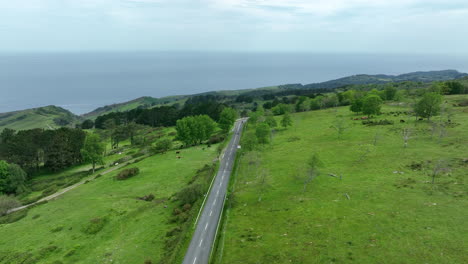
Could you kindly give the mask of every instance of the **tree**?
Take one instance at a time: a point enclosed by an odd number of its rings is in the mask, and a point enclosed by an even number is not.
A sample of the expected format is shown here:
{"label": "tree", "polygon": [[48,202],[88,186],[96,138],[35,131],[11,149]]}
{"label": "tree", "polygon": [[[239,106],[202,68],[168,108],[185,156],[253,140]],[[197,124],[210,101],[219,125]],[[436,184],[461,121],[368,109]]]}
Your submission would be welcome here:
{"label": "tree", "polygon": [[265,144],[269,142],[270,128],[268,124],[263,122],[258,125],[257,125],[255,133],[258,142],[262,144]]}
{"label": "tree", "polygon": [[379,95],[369,95],[363,99],[362,112],[367,115],[376,115],[380,114],[381,105],[383,101],[382,100]]}
{"label": "tree", "polygon": [[92,168],[94,174],[95,171],[95,165],[98,164],[102,164],[104,155],[105,147],[100,138],[99,135],[95,134],[88,134],[86,137],[84,145],[82,149],[81,148],[81,153],[84,161],[93,163],[92,164]]}
{"label": "tree", "polygon": [[307,111],[309,108],[310,102],[309,104],[308,100],[309,102],[308,97],[302,96],[300,96],[297,101],[295,107],[296,112],[300,112]]}
{"label": "tree", "polygon": [[247,151],[253,151],[257,143],[257,139],[255,133],[250,131],[246,133],[245,133],[242,138],[242,148],[246,150]]}
{"label": "tree", "polygon": [[281,104],[279,104],[272,108],[272,111],[274,115],[281,115],[287,113],[285,112],[290,112],[291,110],[289,105],[280,103]]}
{"label": "tree", "polygon": [[8,196],[4,195],[0,195],[0,216],[6,215],[6,214],[9,210],[20,206],[21,204],[20,202],[13,197]]}
{"label": "tree", "polygon": [[227,107],[225,108],[224,108],[220,115],[220,118],[218,123],[223,132],[227,133],[234,123],[237,118],[237,112],[236,110],[232,108]]}
{"label": "tree", "polygon": [[265,121],[271,128],[276,128],[278,125],[276,119],[270,114],[266,116]]}
{"label": "tree", "polygon": [[11,194],[18,194],[23,193],[26,189],[25,183],[27,178],[26,173],[18,165],[14,164],[10,164],[0,159],[0,193]]}
{"label": "tree", "polygon": [[168,151],[168,150],[172,148],[172,140],[165,138],[160,140],[156,143],[155,148],[154,148],[157,153],[164,153]]}
{"label": "tree", "polygon": [[320,161],[318,154],[314,153],[311,158],[307,161],[306,166],[307,164],[307,174],[305,178],[304,183],[303,192],[307,191],[306,190],[307,185],[316,177],[320,175],[319,166],[320,168],[323,164],[321,160]]}
{"label": "tree", "polygon": [[283,116],[283,117],[281,121],[281,125],[285,128],[289,127],[287,126],[292,126],[292,120],[289,114],[290,113],[285,113]]}
{"label": "tree", "polygon": [[81,124],[81,128],[84,129],[92,129],[94,126],[94,122],[91,120],[88,119],[86,120]]}
{"label": "tree", "polygon": [[209,116],[205,115],[200,115],[198,116],[191,116],[185,117],[177,121],[176,123],[177,139],[181,141],[186,145],[197,144],[201,143],[204,140],[208,140],[211,136],[214,131],[216,124]]}
{"label": "tree", "polygon": [[385,100],[394,100],[395,98],[396,92],[397,94],[397,89],[394,87],[390,85],[389,85],[385,87],[384,92]]}
{"label": "tree", "polygon": [[342,138],[341,137],[346,129],[347,129],[345,121],[342,117],[337,117],[332,125],[332,129],[333,128],[337,131],[338,135],[338,138]]}
{"label": "tree", "polygon": [[350,110],[353,112],[358,113],[362,111],[363,105],[363,100],[361,99],[355,99],[350,106]]}
{"label": "tree", "polygon": [[427,118],[430,122],[430,118],[435,115],[438,115],[441,109],[442,97],[440,94],[434,93],[427,93],[423,95],[423,97],[415,104],[414,108],[414,112],[420,117]]}

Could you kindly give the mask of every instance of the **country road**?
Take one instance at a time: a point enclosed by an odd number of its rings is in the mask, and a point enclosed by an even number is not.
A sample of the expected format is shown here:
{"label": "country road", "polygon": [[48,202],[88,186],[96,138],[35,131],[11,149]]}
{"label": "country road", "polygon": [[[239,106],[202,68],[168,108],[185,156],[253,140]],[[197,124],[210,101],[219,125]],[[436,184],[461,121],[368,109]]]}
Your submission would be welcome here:
{"label": "country road", "polygon": [[236,121],[233,129],[234,133],[230,142],[224,153],[221,157],[220,166],[217,174],[212,185],[211,190],[205,202],[203,210],[197,224],[197,226],[182,264],[207,264],[209,261],[211,251],[215,238],[223,207],[229,181],[229,180],[234,163],[243,126],[246,120],[247,119],[240,119]]}

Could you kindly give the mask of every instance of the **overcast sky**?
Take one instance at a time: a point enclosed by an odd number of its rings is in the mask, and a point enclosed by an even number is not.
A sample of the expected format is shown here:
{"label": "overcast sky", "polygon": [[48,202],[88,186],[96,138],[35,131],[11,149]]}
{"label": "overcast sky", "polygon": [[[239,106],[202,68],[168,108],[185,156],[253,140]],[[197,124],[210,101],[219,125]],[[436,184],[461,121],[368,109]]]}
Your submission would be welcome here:
{"label": "overcast sky", "polygon": [[175,50],[264,51],[350,52],[427,53],[468,53],[468,0],[253,0],[0,0],[0,52],[60,51]]}

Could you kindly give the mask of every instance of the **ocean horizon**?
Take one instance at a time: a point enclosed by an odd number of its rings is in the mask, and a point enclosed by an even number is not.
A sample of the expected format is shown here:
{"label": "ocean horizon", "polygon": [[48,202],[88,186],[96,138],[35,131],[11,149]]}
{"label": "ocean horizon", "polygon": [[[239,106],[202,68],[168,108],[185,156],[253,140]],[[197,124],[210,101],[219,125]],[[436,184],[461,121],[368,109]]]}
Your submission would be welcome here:
{"label": "ocean horizon", "polygon": [[371,54],[344,54],[221,52],[88,52],[86,53],[44,53],[0,54],[0,112],[7,112],[49,105],[57,105],[69,110],[76,114],[84,114],[102,106],[131,100],[143,96],[161,97],[174,95],[191,94],[220,90],[231,90],[255,88],[292,83],[300,83],[305,84],[321,82],[357,74],[381,74],[396,75],[410,72],[454,69],[463,72],[468,72],[468,56],[444,55]]}

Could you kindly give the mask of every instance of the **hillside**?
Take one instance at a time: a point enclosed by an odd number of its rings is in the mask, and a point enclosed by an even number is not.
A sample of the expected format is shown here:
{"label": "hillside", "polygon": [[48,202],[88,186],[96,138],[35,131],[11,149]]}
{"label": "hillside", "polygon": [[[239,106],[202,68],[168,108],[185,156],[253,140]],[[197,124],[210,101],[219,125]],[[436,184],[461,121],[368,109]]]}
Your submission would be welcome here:
{"label": "hillside", "polygon": [[62,126],[72,125],[80,118],[69,111],[60,107],[50,105],[48,106],[17,111],[4,113],[0,113],[0,131],[5,128],[9,128],[17,130],[22,130],[36,128],[48,128],[46,129],[56,128]]}
{"label": "hillside", "polygon": [[188,97],[200,95],[216,95],[230,97],[241,95],[253,95],[258,96],[294,89],[332,89],[350,85],[376,84],[380,84],[392,82],[401,82],[405,81],[422,82],[442,81],[458,79],[463,77],[468,78],[468,74],[459,72],[455,70],[445,70],[441,71],[416,72],[398,75],[368,75],[364,74],[351,76],[319,83],[305,84],[289,84],[274,86],[248,89],[228,90],[206,92],[198,94],[174,96],[158,98],[148,97],[142,97],[126,102],[106,106],[98,108],[93,111],[81,116],[87,119],[94,119],[98,116],[112,112],[119,112],[131,110],[140,107],[148,108],[154,106],[181,102]]}
{"label": "hillside", "polygon": [[316,83],[304,85],[303,88],[309,89],[313,89],[324,88],[329,89],[336,88],[348,85],[376,84],[378,84],[393,82],[401,82],[405,81],[422,82],[445,81],[450,80],[457,79],[468,76],[468,74],[459,72],[455,70],[444,70],[441,71],[416,72],[398,75],[385,75],[381,74],[377,75],[370,75],[364,74],[345,77],[320,83]]}
{"label": "hillside", "polygon": [[[242,139],[243,151],[237,163],[237,173],[232,176],[231,195],[227,201],[223,226],[214,263],[459,263],[468,263],[464,248],[468,228],[465,211],[468,204],[466,183],[467,153],[463,143],[468,141],[468,106],[454,106],[457,102],[468,99],[467,95],[452,95],[443,97],[449,110],[437,117],[438,128],[429,122],[417,120],[409,114],[411,101],[389,102],[383,106],[382,113],[374,119],[388,121],[379,125],[365,125],[360,117],[345,107],[292,114],[293,124],[289,129],[278,128],[272,133],[271,142],[248,151],[247,146],[252,145],[249,135],[254,135],[255,123],[249,122]],[[405,148],[403,133],[406,129],[411,135]],[[319,162],[311,168],[313,157],[318,157]],[[340,134],[336,128],[341,126],[344,131]]]}
{"label": "hillside", "polygon": [[113,112],[121,112],[131,110],[139,107],[148,108],[159,105],[169,104],[174,102],[185,97],[186,96],[174,96],[159,98],[155,98],[147,96],[143,96],[145,97],[140,97],[126,102],[115,104],[103,106],[96,109],[88,113],[82,115],[83,118],[92,120],[96,118],[101,115]]}
{"label": "hillside", "polygon": [[214,95],[220,97],[218,100],[222,100],[222,98],[233,99],[239,95],[243,95],[251,97],[261,97],[267,95],[280,94],[284,95],[295,94],[290,91],[297,91],[308,92],[308,90],[319,90],[319,92],[328,92],[329,90],[349,85],[382,84],[392,82],[402,82],[407,81],[428,83],[434,81],[441,81],[459,79],[464,84],[468,83],[468,74],[459,72],[454,70],[445,70],[442,71],[416,72],[393,76],[394,75],[355,75],[320,83],[309,84],[303,85],[299,83],[258,88],[222,91],[214,91],[191,95],[182,95],[157,98],[146,96],[129,101],[121,103],[104,106],[96,109],[79,117],[62,108],[54,106],[50,106],[7,113],[0,114],[0,131],[4,128],[22,129],[39,128],[54,128],[64,125],[73,124],[76,120],[88,119],[95,120],[98,116],[114,112],[123,112],[138,108],[151,108],[157,106],[174,104],[178,103],[183,104],[187,98],[200,95]]}

